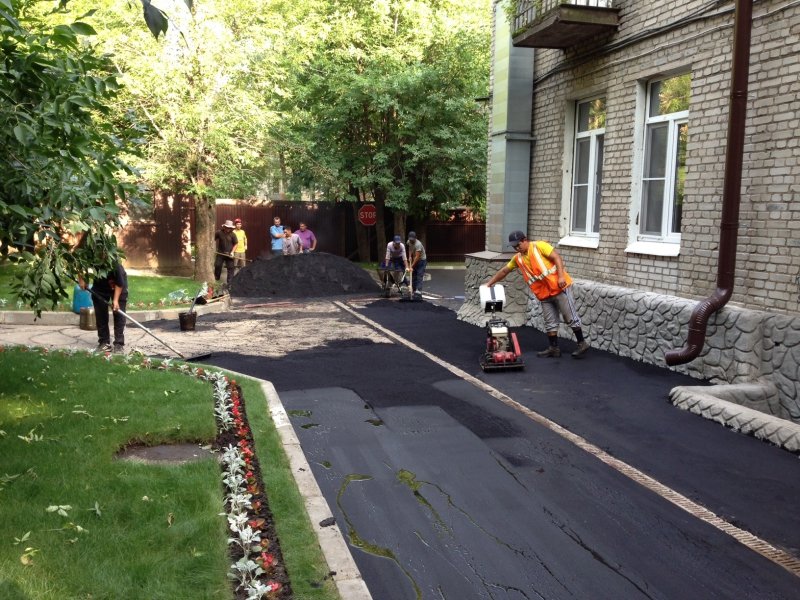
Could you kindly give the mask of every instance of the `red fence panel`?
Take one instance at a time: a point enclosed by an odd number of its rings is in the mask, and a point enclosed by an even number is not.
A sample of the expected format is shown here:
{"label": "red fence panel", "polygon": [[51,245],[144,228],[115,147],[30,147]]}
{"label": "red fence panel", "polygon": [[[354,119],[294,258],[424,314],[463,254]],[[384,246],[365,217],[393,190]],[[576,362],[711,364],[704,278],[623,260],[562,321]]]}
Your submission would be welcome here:
{"label": "red fence panel", "polygon": [[485,250],[485,223],[473,222],[429,222],[426,228],[426,254],[429,261],[463,261],[466,254],[477,252]]}
{"label": "red fence panel", "polygon": [[[313,231],[318,241],[317,250],[353,259],[357,252],[353,204],[348,202],[329,203],[287,202],[254,205],[243,202],[218,204],[216,208],[216,226],[218,230],[225,220],[241,218],[248,237],[248,259],[266,255],[270,248],[269,230],[276,215],[281,217],[282,224],[297,228],[302,220]],[[151,269],[165,274],[192,275],[194,270],[191,254],[194,224],[194,203],[190,197],[155,194],[152,218],[132,220],[117,236],[127,256],[126,266],[135,269]],[[463,261],[466,254],[485,250],[485,223],[453,221],[447,222],[428,222],[425,228],[425,245],[428,259],[432,261]],[[373,252],[382,255],[383,249],[378,252],[372,235],[371,243]]]}

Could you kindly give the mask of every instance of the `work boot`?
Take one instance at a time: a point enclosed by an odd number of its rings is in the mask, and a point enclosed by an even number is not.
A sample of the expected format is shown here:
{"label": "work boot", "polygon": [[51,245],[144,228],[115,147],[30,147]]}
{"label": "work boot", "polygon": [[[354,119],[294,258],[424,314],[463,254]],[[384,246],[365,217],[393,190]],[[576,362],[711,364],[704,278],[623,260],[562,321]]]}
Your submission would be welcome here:
{"label": "work boot", "polygon": [[590,348],[589,344],[585,340],[578,343],[576,350],[572,352],[571,356],[574,358],[579,358],[583,356]]}
{"label": "work boot", "polygon": [[559,358],[561,355],[561,349],[557,346],[550,346],[544,350],[537,353],[537,357],[550,357]]}

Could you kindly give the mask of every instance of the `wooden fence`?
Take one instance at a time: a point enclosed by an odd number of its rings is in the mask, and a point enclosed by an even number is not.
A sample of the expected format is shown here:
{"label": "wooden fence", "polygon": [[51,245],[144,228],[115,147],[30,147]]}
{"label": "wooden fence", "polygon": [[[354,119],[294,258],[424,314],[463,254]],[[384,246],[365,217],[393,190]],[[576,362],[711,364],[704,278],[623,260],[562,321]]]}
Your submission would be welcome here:
{"label": "wooden fence", "polygon": [[[279,216],[283,224],[297,228],[302,220],[313,231],[318,241],[317,251],[351,258],[357,254],[355,209],[353,203],[274,202],[268,205],[252,205],[244,203],[218,204],[216,210],[217,229],[227,219],[241,218],[248,237],[248,258],[267,255],[270,248],[269,229],[275,216]],[[162,274],[191,275],[194,271],[191,253],[192,232],[194,227],[194,204],[188,197],[158,195],[154,200],[152,219],[132,220],[120,233],[118,237],[127,257],[126,266],[130,268],[154,270]],[[425,245],[429,261],[463,261],[465,254],[485,250],[485,223],[459,222],[427,222]],[[377,249],[374,228],[370,228],[371,260],[375,261],[382,257],[384,249]],[[390,213],[386,219],[386,223],[393,223]],[[394,233],[387,230],[387,241]],[[409,221],[409,229],[414,229],[415,224]]]}

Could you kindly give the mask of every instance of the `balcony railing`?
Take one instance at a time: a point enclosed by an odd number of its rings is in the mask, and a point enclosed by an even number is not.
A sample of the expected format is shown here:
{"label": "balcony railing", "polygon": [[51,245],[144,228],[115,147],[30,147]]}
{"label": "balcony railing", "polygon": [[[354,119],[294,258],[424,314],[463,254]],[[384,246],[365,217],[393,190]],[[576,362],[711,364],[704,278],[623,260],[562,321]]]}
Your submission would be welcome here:
{"label": "balcony railing", "polygon": [[512,26],[513,41],[515,46],[558,48],[567,48],[596,36],[611,33],[617,29],[619,22],[619,9],[613,7],[614,0],[517,0]]}

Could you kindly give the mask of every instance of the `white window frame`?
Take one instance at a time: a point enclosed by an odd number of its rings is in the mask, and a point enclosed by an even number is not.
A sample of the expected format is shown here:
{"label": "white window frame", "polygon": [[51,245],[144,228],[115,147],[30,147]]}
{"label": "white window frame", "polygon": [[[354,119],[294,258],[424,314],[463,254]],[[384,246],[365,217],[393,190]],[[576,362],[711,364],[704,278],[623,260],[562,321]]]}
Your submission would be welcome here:
{"label": "white window frame", "polygon": [[[652,85],[686,73],[677,73],[661,77],[645,82],[639,100],[643,105],[643,121],[637,136],[639,143],[635,153],[639,158],[634,172],[638,173],[634,190],[635,202],[632,203],[632,241],[626,249],[627,253],[638,253],[662,256],[677,256],[680,251],[681,233],[671,231],[674,207],[673,202],[677,178],[676,174],[678,133],[681,126],[688,124],[689,110],[680,111],[663,115],[649,116]],[[667,124],[667,132],[663,198],[661,219],[662,227],[661,234],[643,233],[645,210],[644,199],[648,151],[648,135],[653,126]]]}
{"label": "white window frame", "polygon": [[[566,234],[559,240],[559,245],[593,248],[599,248],[600,231],[594,231],[594,218],[600,192],[597,188],[597,179],[598,166],[601,170],[604,165],[598,163],[598,141],[605,138],[605,127],[586,131],[578,131],[580,106],[606,96],[596,95],[572,102],[566,129],[567,134],[565,141],[565,173],[562,197],[562,235]],[[578,156],[577,147],[580,141],[589,139],[589,167],[588,180],[585,184],[590,193],[587,192],[586,218],[586,231],[577,231],[573,230],[574,216],[574,205],[577,170],[575,162]]]}

